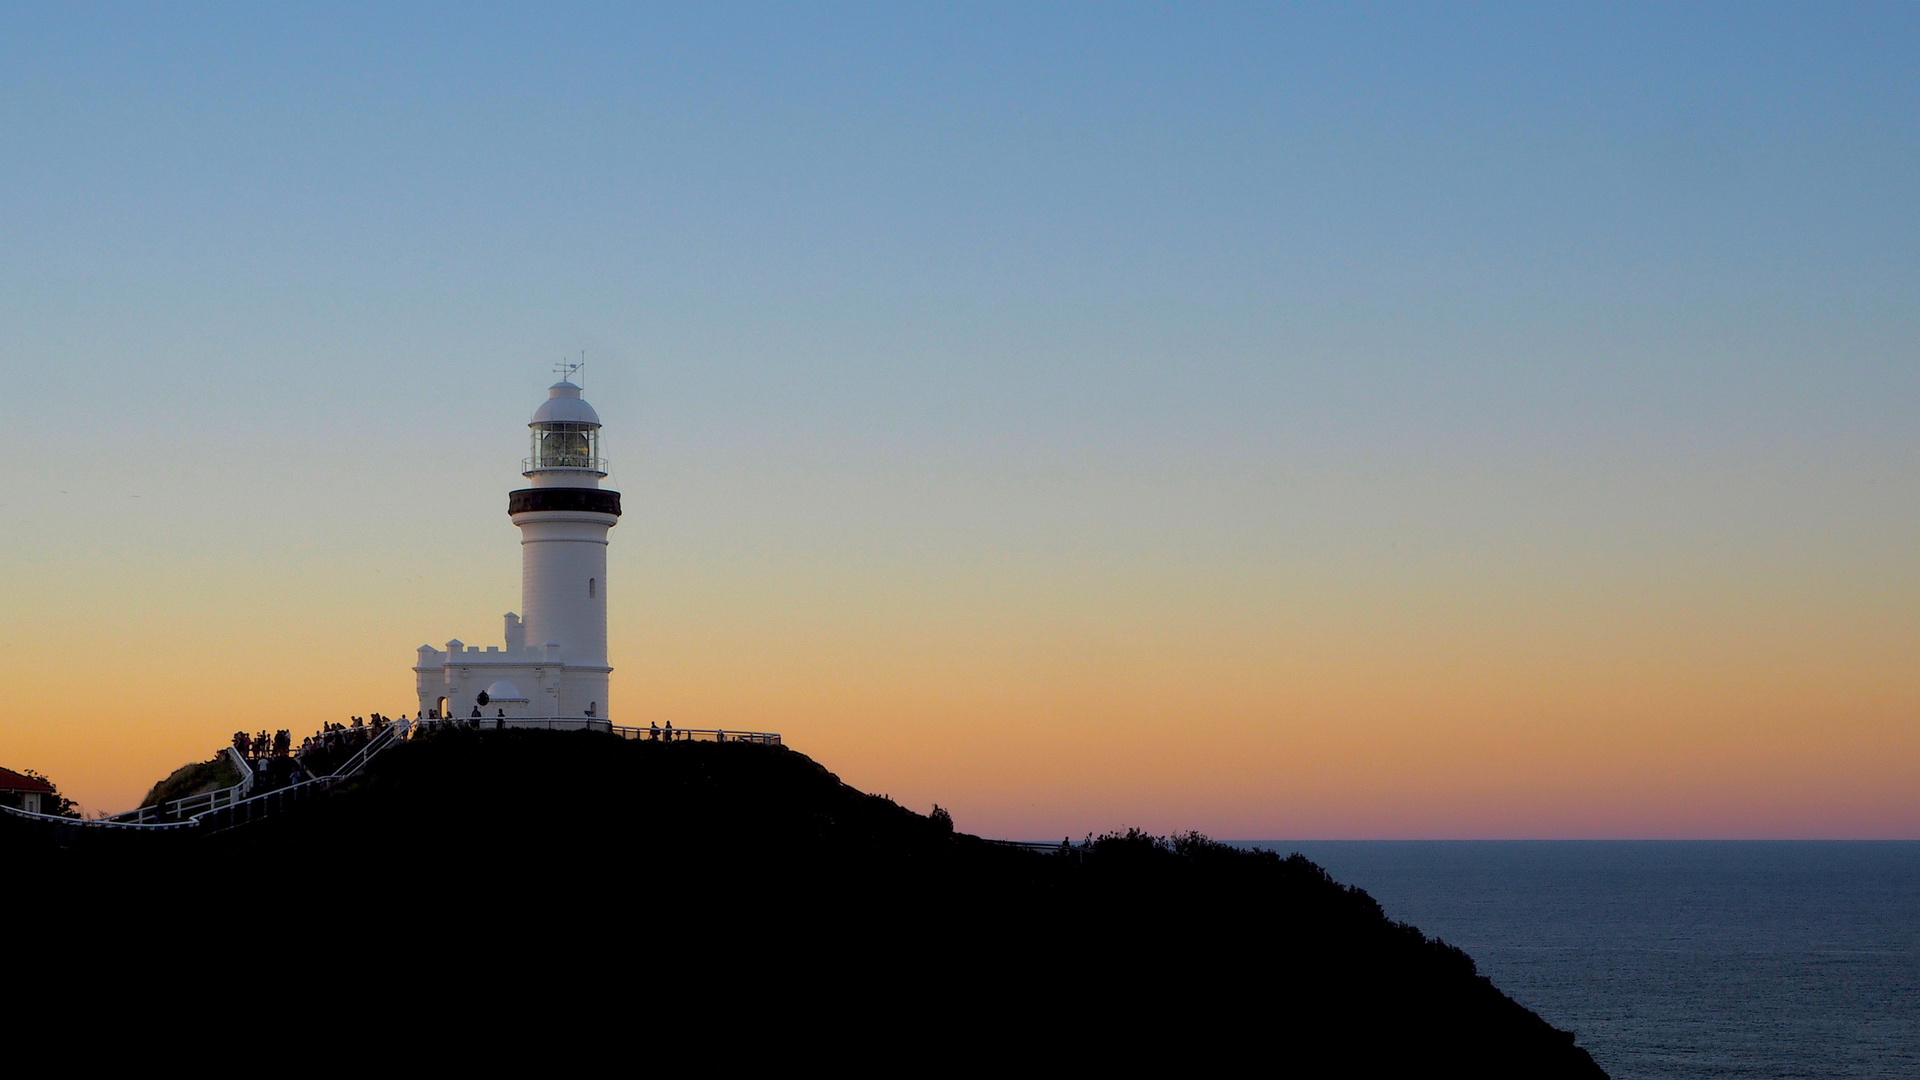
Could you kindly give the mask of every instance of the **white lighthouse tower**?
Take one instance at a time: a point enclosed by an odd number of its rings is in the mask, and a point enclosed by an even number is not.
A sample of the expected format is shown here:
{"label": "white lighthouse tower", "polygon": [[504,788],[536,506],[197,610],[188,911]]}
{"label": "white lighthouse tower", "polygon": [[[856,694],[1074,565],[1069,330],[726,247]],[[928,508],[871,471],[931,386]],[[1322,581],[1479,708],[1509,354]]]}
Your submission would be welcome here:
{"label": "white lighthouse tower", "polygon": [[504,647],[468,647],[455,638],[444,651],[421,645],[415,667],[421,710],[445,716],[470,716],[477,707],[485,717],[552,718],[585,727],[606,724],[610,715],[607,640],[607,536],[621,513],[619,492],[599,488],[606,475],[600,451],[600,420],[579,387],[565,377],[553,385],[529,423],[532,449],[523,474],[531,485],[509,493],[508,514],[522,534],[522,614],[506,614]]}

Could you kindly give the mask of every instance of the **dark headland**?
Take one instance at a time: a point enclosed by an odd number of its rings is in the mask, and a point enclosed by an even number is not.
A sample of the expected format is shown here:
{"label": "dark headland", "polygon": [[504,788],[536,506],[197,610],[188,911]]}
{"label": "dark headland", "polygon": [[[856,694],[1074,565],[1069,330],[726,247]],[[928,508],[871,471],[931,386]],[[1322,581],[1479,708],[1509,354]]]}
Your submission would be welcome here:
{"label": "dark headland", "polygon": [[[1340,885],[1303,857],[1234,849],[1202,838],[1112,834],[1050,852],[1006,846],[955,831],[945,814],[923,815],[852,788],[803,754],[771,745],[633,742],[590,732],[452,731],[424,735],[385,752],[349,781],[275,817],[208,835],[115,837],[60,846],[14,819],[0,820],[11,866],[44,883],[37,895],[73,916],[67,927],[153,925],[207,950],[207,935],[294,942],[299,954],[335,953],[350,939],[410,940],[409,962],[472,963],[480,998],[510,969],[517,989],[601,984],[689,987],[879,1018],[893,1035],[951,1042],[958,1015],[1074,1040],[1078,1060],[1122,1062],[1176,1049],[1187,1062],[1269,1061],[1255,1071],[1604,1077],[1575,1039],[1508,998],[1459,950],[1390,920],[1365,892]],[[370,960],[392,950],[352,948],[361,987]],[[258,944],[234,944],[238,955],[260,955]]]}

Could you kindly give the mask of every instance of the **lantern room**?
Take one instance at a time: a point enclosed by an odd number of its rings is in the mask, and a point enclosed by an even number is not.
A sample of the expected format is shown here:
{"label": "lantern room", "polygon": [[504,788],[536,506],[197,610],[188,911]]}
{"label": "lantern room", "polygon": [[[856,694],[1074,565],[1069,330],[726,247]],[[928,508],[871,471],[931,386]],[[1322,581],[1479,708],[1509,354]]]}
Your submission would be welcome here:
{"label": "lantern room", "polygon": [[606,475],[600,449],[600,421],[593,408],[583,399],[580,387],[564,380],[549,387],[549,397],[535,412],[529,424],[531,435],[531,455],[525,462],[525,475],[556,470],[574,471],[576,478],[569,483],[593,487],[598,479]]}

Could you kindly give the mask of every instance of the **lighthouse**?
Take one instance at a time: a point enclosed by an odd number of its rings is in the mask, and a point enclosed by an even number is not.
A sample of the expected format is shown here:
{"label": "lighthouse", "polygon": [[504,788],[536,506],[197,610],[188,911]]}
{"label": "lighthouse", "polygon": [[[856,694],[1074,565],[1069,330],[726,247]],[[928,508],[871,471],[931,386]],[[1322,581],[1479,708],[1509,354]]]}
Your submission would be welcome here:
{"label": "lighthouse", "polygon": [[520,532],[522,557],[521,612],[504,615],[504,645],[482,648],[451,639],[444,650],[421,645],[414,668],[422,714],[469,717],[477,707],[483,717],[540,718],[554,722],[546,726],[605,726],[610,715],[607,634],[607,551],[609,532],[621,516],[620,493],[599,487],[606,474],[600,450],[601,421],[568,371],[549,391],[529,421],[531,453],[523,462],[527,486],[509,492],[508,515]]}

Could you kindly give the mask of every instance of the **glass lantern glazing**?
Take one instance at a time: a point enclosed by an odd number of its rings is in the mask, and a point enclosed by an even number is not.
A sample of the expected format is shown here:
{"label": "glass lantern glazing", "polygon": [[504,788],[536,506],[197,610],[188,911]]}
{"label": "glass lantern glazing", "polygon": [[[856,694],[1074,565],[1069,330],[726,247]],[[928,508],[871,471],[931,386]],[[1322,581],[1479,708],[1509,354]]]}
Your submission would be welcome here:
{"label": "glass lantern glazing", "polygon": [[556,422],[532,424],[532,451],[529,461],[530,469],[574,468],[601,471],[599,425],[577,422]]}

